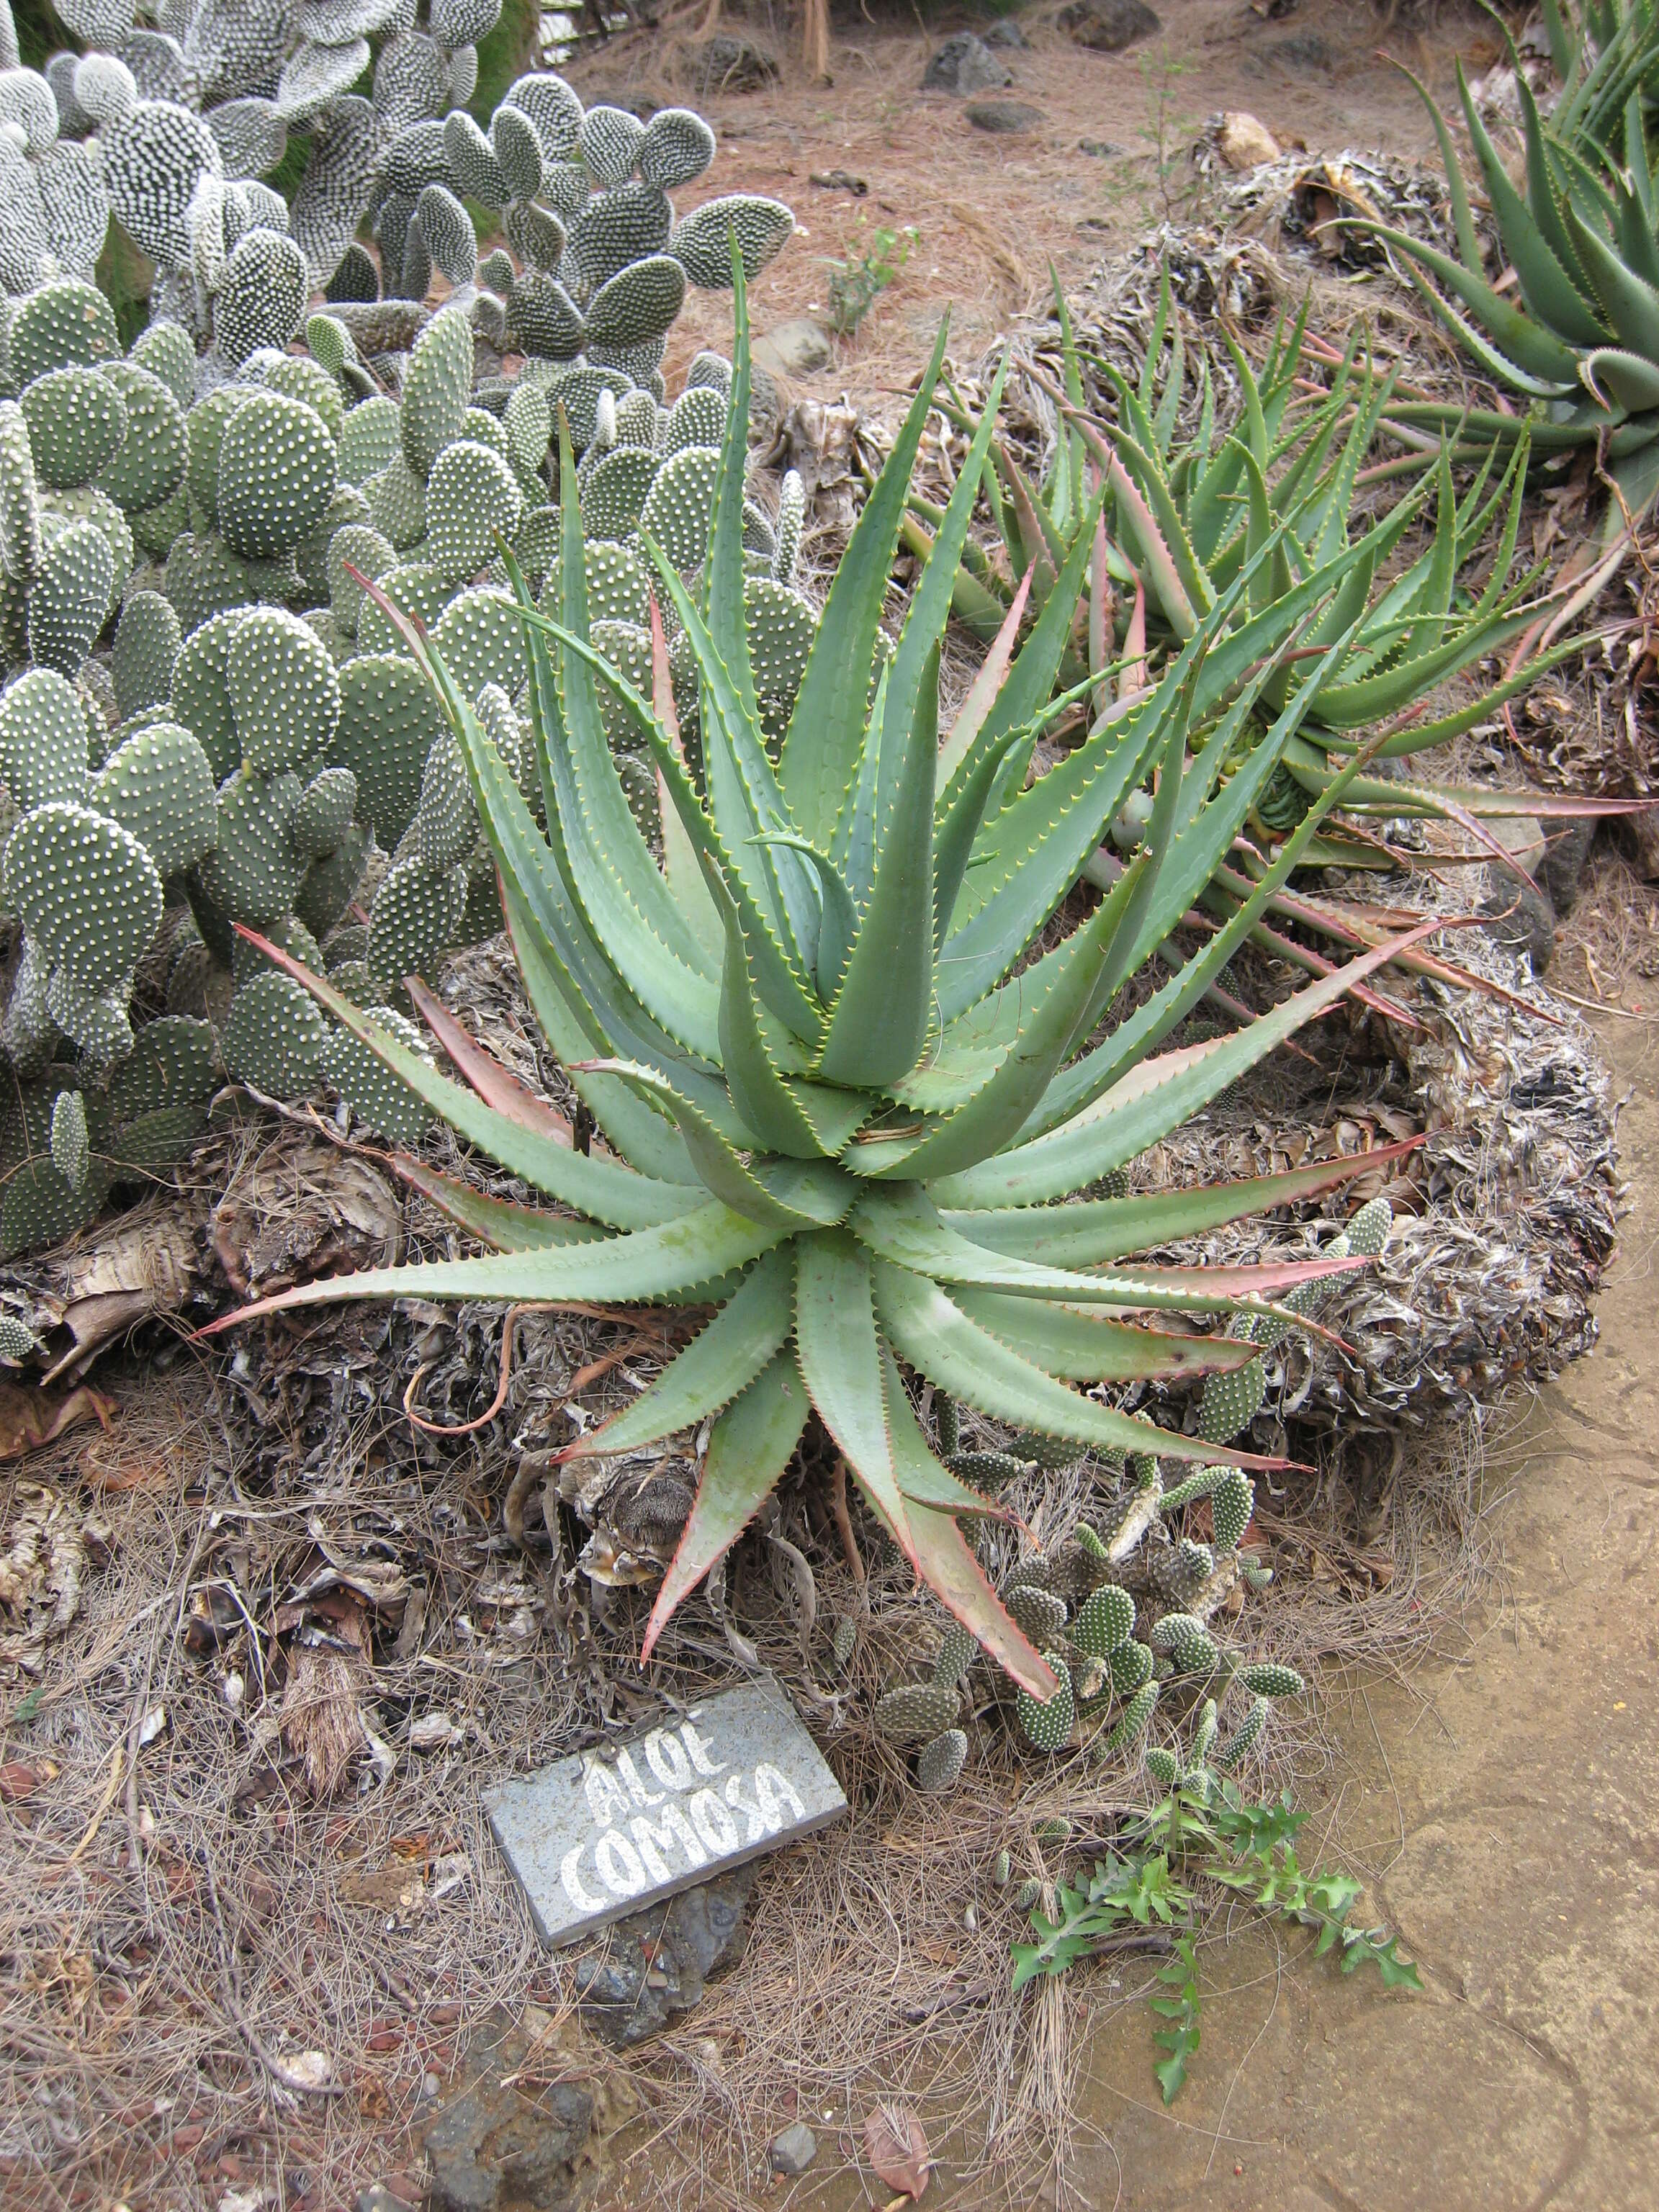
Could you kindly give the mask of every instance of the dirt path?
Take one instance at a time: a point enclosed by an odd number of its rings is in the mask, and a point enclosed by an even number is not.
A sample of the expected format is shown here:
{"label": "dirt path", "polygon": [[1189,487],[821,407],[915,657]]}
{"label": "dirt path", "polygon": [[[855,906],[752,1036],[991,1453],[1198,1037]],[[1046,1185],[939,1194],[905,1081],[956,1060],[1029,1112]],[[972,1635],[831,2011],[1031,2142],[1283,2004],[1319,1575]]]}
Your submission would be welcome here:
{"label": "dirt path", "polygon": [[1080,2142],[1069,2202],[1159,2212],[1195,2202],[1277,2212],[1638,2212],[1656,2203],[1659,1856],[1651,1818],[1659,1782],[1659,1565],[1651,1526],[1659,1404],[1653,1256],[1659,1224],[1659,1060],[1644,1024],[1604,1024],[1603,1046],[1632,1092],[1620,1129],[1633,1206],[1612,1283],[1601,1300],[1601,1346],[1548,1389],[1488,1463],[1504,1574],[1456,1662],[1427,1668],[1406,1688],[1375,1685],[1358,1691],[1340,1727],[1346,1763],[1334,1832],[1422,1967],[1427,1994],[1383,1996],[1370,1978],[1346,1981],[1299,1948],[1252,1937],[1213,1954],[1201,2055],[1172,2115],[1157,2110],[1144,2007],[1133,2002],[1102,2021],[1090,2053],[1084,2114],[1110,2142]]}

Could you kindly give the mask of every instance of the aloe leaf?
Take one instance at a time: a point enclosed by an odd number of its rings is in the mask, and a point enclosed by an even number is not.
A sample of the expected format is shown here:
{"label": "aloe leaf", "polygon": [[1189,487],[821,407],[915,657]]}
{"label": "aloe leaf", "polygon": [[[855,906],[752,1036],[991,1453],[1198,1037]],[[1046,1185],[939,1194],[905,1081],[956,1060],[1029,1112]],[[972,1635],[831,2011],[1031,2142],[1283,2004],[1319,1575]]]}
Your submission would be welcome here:
{"label": "aloe leaf", "polygon": [[1044,1206],[976,1212],[941,1210],[941,1221],[974,1242],[1048,1266],[1093,1265],[1183,1239],[1306,1199],[1395,1163],[1425,1141],[1418,1138],[1357,1155],[1340,1156],[1310,1167],[1205,1187],[1115,1199],[1073,1200],[1062,1206]]}
{"label": "aloe leaf", "polygon": [[1282,1462],[1176,1435],[1139,1419],[1112,1411],[1067,1387],[977,1325],[933,1280],[879,1260],[873,1269],[876,1305],[884,1331],[902,1356],[925,1377],[989,1417],[1118,1452],[1145,1453],[1182,1460],[1268,1469]]}
{"label": "aloe leaf", "polygon": [[635,1450],[694,1427],[732,1402],[759,1376],[790,1337],[793,1318],[793,1261],[788,1249],[766,1254],[749,1270],[738,1290],[694,1340],[678,1354],[633,1404],[588,1431],[557,1455],[561,1461]]}
{"label": "aloe leaf", "polygon": [[1494,148],[1468,87],[1460,60],[1456,67],[1459,93],[1475,155],[1481,169],[1507,257],[1514,267],[1523,299],[1530,313],[1571,344],[1581,346],[1602,343],[1607,335],[1547,242]]}
{"label": "aloe leaf", "polygon": [[[1197,625],[1199,614],[1179,562],[1164,530],[1162,520],[1115,451],[1093,425],[1079,416],[1074,424],[1102,471],[1106,483],[1119,507],[1124,526],[1145,568],[1146,580],[1156,595],[1166,621],[1179,636],[1189,637]],[[1192,566],[1197,570],[1196,555],[1192,555]]]}
{"label": "aloe leaf", "polygon": [[609,1073],[659,1103],[678,1124],[695,1167],[708,1190],[732,1210],[758,1224],[791,1232],[839,1221],[846,1217],[854,1190],[843,1172],[827,1162],[816,1164],[815,1172],[807,1173],[805,1162],[798,1187],[798,1204],[785,1203],[766,1187],[710,1119],[672,1084],[651,1068],[613,1060],[598,1064],[594,1072]]}
{"label": "aloe leaf", "polygon": [[1128,928],[1124,910],[1133,903],[1135,884],[1128,875],[1062,943],[1007,988],[1019,1001],[1013,1040],[988,1078],[951,1118],[923,1137],[902,1161],[885,1167],[884,1174],[925,1179],[960,1170],[987,1157],[1013,1137],[1038,1103],[1070,1046],[1121,930]]}
{"label": "aloe leaf", "polygon": [[812,881],[799,855],[787,847],[755,843],[757,834],[795,829],[765,750],[757,720],[745,707],[703,621],[665,555],[650,538],[641,541],[672,599],[698,668],[702,689],[704,773],[712,816],[734,868],[749,878],[757,907],[770,919],[794,976],[804,1012],[800,1024],[785,1006],[779,1009],[800,1035],[815,1035],[821,1018],[807,983],[816,950],[817,902]]}
{"label": "aloe leaf", "polygon": [[[1049,596],[975,733],[990,743],[1033,721],[1051,698],[1055,681],[1072,641],[1077,611],[1085,587],[1097,521],[1103,512],[1106,492],[1103,484],[1084,507],[1076,537]],[[940,791],[948,793],[941,756]]]}
{"label": "aloe leaf", "polygon": [[659,1636],[681,1601],[733,1543],[780,1480],[794,1453],[809,1413],[808,1396],[793,1352],[781,1349],[714,1423],[694,1506],[653,1608],[641,1647],[641,1658],[648,1659]]}
{"label": "aloe leaf", "polygon": [[708,817],[679,754],[649,703],[590,647],[550,618],[538,616],[534,620],[568,651],[586,660],[626,708],[652,752],[659,775],[693,848],[715,865],[738,904],[766,1000],[798,1036],[817,1036],[822,1026],[822,1012],[786,953],[775,927],[759,903],[734,855],[724,844],[718,826]]}
{"label": "aloe leaf", "polygon": [[[936,644],[930,651],[925,677],[916,688],[914,720],[880,842],[874,878],[825,1036],[818,1071],[825,1082],[873,1089],[895,1080],[915,1065],[926,1038],[933,1000],[933,838],[938,659]],[[882,748],[899,743],[890,690]]]}
{"label": "aloe leaf", "polygon": [[[915,589],[890,669],[878,734],[874,871],[878,882],[900,788],[911,781],[911,759],[921,723],[930,717],[937,750],[937,676],[939,647],[950,615],[953,578],[961,559],[1000,405],[1007,366],[1006,356],[993,378],[983,415],[960,467],[931,556]],[[937,757],[929,760],[927,780],[930,820]],[[858,671],[849,666],[842,673],[850,688],[857,686]]]}
{"label": "aloe leaf", "polygon": [[[1388,225],[1355,220],[1346,227],[1376,238],[1439,277],[1471,310],[1502,354],[1532,378],[1544,380],[1556,389],[1571,389],[1578,358],[1575,349],[1541,322],[1534,319],[1493,291],[1479,271],[1479,262],[1469,268],[1426,243]],[[1595,343],[1606,335],[1599,331],[1583,343]]]}
{"label": "aloe leaf", "polygon": [[821,849],[827,848],[855,775],[865,733],[864,673],[872,666],[890,565],[904,514],[906,493],[944,357],[949,325],[942,325],[933,353],[890,456],[866,501],[840,564],[815,637],[781,755],[778,774],[794,823]]}
{"label": "aloe leaf", "polygon": [[392,1164],[398,1176],[468,1233],[499,1253],[547,1249],[601,1240],[608,1232],[598,1224],[495,1199],[416,1159],[398,1154]]}
{"label": "aloe leaf", "polygon": [[1070,1382],[1125,1382],[1140,1379],[1191,1379],[1212,1372],[1231,1372],[1260,1354],[1249,1340],[1222,1336],[1173,1335],[1118,1320],[1084,1313],[1062,1304],[957,1286],[951,1294],[953,1303],[974,1322],[1050,1376]]}
{"label": "aloe leaf", "polygon": [[759,720],[754,685],[745,614],[743,522],[751,373],[746,285],[735,237],[731,255],[733,272],[733,374],[716,481],[713,521],[704,568],[703,598],[710,641],[733,689],[742,722],[751,731],[757,729]]}
{"label": "aloe leaf", "polygon": [[1015,649],[1035,570],[1028,567],[1010,605],[1009,611],[957,714],[951,728],[940,748],[937,782],[941,794],[946,793],[999,696]]}
{"label": "aloe leaf", "polygon": [[[504,900],[508,931],[518,967],[540,1029],[561,1063],[567,1070],[616,1052],[616,1042],[593,1023],[538,925],[517,892],[507,890]],[[637,1171],[671,1183],[695,1185],[699,1182],[676,1127],[653,1108],[609,1077],[578,1073],[570,1079],[612,1147]]]}
{"label": "aloe leaf", "polygon": [[1589,350],[1580,365],[1581,380],[1596,401],[1636,413],[1659,407],[1659,363],[1626,349],[1603,347]]}
{"label": "aloe leaf", "polygon": [[[723,914],[727,941],[720,1012],[720,1038],[723,1062],[734,1104],[766,1150],[805,1158],[832,1157],[841,1147],[824,1144],[804,1106],[799,1089],[786,1082],[769,1042],[744,939],[736,907],[715,877],[719,907]],[[853,1127],[868,1114],[871,1101],[860,1098]]]}
{"label": "aloe leaf", "polygon": [[412,1297],[621,1304],[665,1299],[675,1291],[701,1288],[757,1258],[782,1240],[783,1231],[763,1227],[715,1202],[707,1202],[683,1217],[591,1244],[368,1270],[307,1283],[271,1297],[252,1302],[202,1331],[204,1336],[267,1314],[349,1299]]}
{"label": "aloe leaf", "polygon": [[817,992],[826,1004],[832,1002],[845,970],[857,929],[858,916],[852,896],[835,862],[796,833],[779,830],[758,835],[755,842],[787,845],[799,852],[816,877],[820,902],[815,963]]}
{"label": "aloe leaf", "polygon": [[1570,207],[1565,212],[1566,226],[1606,320],[1617,343],[1651,360],[1659,355],[1659,292],[1625,264],[1617,253]]}
{"label": "aloe leaf", "polygon": [[921,1186],[911,1184],[872,1189],[854,1207],[848,1225],[852,1234],[876,1257],[949,1285],[1003,1291],[1019,1296],[1133,1310],[1213,1311],[1348,1269],[1348,1261],[1274,1263],[1259,1267],[1209,1267],[1193,1268],[1150,1266],[1110,1273],[1045,1267],[979,1247],[947,1227]]}
{"label": "aloe leaf", "polygon": [[799,1241],[796,1247],[796,1349],[811,1401],[860,1486],[878,1509],[902,1553],[915,1564],[908,1512],[898,1483],[887,1419],[881,1342],[877,1332],[869,1256],[845,1230],[831,1229]]}
{"label": "aloe leaf", "polygon": [[963,1486],[939,1463],[924,1437],[890,1350],[882,1346],[890,1440],[921,1576],[948,1609],[1016,1681],[1043,1698],[1054,1693],[1054,1677],[994,1595],[958,1527],[955,1513],[964,1510],[984,1515],[988,1502]]}
{"label": "aloe leaf", "polygon": [[[550,677],[559,685],[559,726],[537,733],[550,750],[547,764],[565,830],[568,857],[574,862],[592,848],[600,869],[614,885],[614,898],[626,923],[636,922],[656,948],[655,966],[679,989],[678,970],[691,969],[691,990],[705,1025],[712,1021],[714,967],[692,933],[655,863],[623,790],[601,720],[592,672],[586,665],[561,654],[561,667],[554,671],[545,632],[532,617],[538,613],[519,565],[509,549],[504,556],[516,599],[530,671],[532,710],[547,702]],[[588,614],[580,509],[573,497],[562,514],[562,598],[565,623],[579,637],[588,635]],[[607,926],[592,901],[604,895],[586,869],[572,879],[603,937]]]}
{"label": "aloe leaf", "polygon": [[399,1042],[328,982],[256,933],[240,927],[240,933],[278,968],[289,975],[465,1139],[554,1199],[586,1216],[623,1230],[641,1231],[685,1217],[702,1206],[702,1195],[693,1188],[652,1180],[627,1167],[575,1152],[487,1105],[470,1090],[438,1073],[422,1056]]}
{"label": "aloe leaf", "polygon": [[[720,972],[726,943],[722,921],[704,878],[696,848],[688,834],[660,769],[656,771],[663,853],[663,872],[673,901],[714,972]],[[657,600],[653,592],[649,607],[653,653],[653,702],[668,743],[684,760],[673,693],[667,646]]]}
{"label": "aloe leaf", "polygon": [[1358,958],[1259,1017],[1253,1028],[1139,1064],[1058,1128],[933,1187],[933,1195],[941,1206],[973,1210],[1040,1204],[1067,1195],[1134,1158],[1196,1112],[1296,1030],[1336,1002],[1345,992],[1441,925],[1431,921]]}
{"label": "aloe leaf", "polygon": [[574,1146],[574,1133],[568,1119],[547,1102],[537,1097],[470,1035],[433,991],[417,977],[410,977],[405,986],[416,1012],[465,1079],[486,1103],[525,1127],[568,1150]]}

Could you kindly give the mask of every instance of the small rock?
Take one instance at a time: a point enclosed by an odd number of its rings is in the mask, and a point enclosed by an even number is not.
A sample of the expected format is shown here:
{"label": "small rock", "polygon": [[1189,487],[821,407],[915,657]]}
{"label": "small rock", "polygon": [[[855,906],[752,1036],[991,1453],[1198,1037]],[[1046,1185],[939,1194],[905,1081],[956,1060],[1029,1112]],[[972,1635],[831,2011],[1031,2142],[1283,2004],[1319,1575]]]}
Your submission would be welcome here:
{"label": "small rock", "polygon": [[792,318],[756,339],[752,358],[775,376],[793,377],[809,374],[829,365],[833,355],[830,338],[821,326],[809,317]]}
{"label": "small rock", "polygon": [[1054,18],[1056,27],[1067,33],[1076,43],[1096,52],[1116,52],[1162,30],[1161,19],[1143,0],[1069,0]]}
{"label": "small rock", "polygon": [[961,95],[1006,87],[1013,82],[1011,72],[983,40],[972,33],[962,33],[947,39],[931,57],[921,81],[921,89],[943,91]]}
{"label": "small rock", "polygon": [[698,89],[704,94],[713,92],[738,93],[762,90],[780,80],[781,68],[773,54],[744,37],[721,33],[706,41],[696,56]]}
{"label": "small rock", "polygon": [[1546,855],[1545,835],[1538,820],[1532,816],[1517,815],[1492,817],[1484,825],[1495,839],[1535,880]]}
{"label": "small rock", "polygon": [[1030,43],[1018,24],[1009,17],[998,21],[987,29],[983,34],[984,42],[989,46],[1007,49],[1027,50]]}
{"label": "small rock", "polygon": [[1597,825],[1595,817],[1584,817],[1563,824],[1553,824],[1547,834],[1546,852],[1538,873],[1559,917],[1570,915],[1579,896],[1583,875]]}
{"label": "small rock", "polygon": [[1242,110],[1224,112],[1215,136],[1216,150],[1228,167],[1236,172],[1249,171],[1277,159],[1281,150],[1276,137],[1253,115]]}
{"label": "small rock", "polygon": [[793,2177],[804,2172],[815,2160],[817,2146],[813,2131],[803,2122],[798,2121],[777,2135],[769,2146],[769,2157],[772,2171],[778,2175]]}
{"label": "small rock", "polygon": [[1111,142],[1089,138],[1079,140],[1079,150],[1086,155],[1102,159],[1114,158],[1121,155],[1124,149],[1120,146]]}
{"label": "small rock", "polygon": [[1530,881],[1494,868],[1488,870],[1493,885],[1479,909],[1490,937],[1514,952],[1529,954],[1534,975],[1546,974],[1554,949],[1555,917],[1547,896]]}
{"label": "small rock", "polygon": [[583,2019],[612,2048],[627,2048],[659,2032],[671,2018],[692,2009],[704,1996],[706,1982],[718,1969],[733,1962],[742,1946],[746,1923],[746,1906],[757,1869],[743,1865],[730,1874],[678,1893],[665,1912],[660,1905],[617,1920],[606,1930],[604,1953],[578,1962],[574,1980]]}
{"label": "small rock", "polygon": [[1034,130],[1044,121],[1043,111],[1027,104],[1012,100],[988,100],[970,103],[966,111],[969,122],[975,127],[993,134],[1018,134]]}
{"label": "small rock", "polygon": [[1270,58],[1290,69],[1304,72],[1330,70],[1334,64],[1334,57],[1328,43],[1316,33],[1297,33],[1276,42],[1267,50]]}
{"label": "small rock", "polygon": [[538,2087],[533,2099],[520,2091],[513,2077],[530,2056],[530,2043],[498,2007],[485,2018],[469,2041],[463,2071],[422,2136],[431,2175],[429,2203],[434,2212],[573,2212],[592,2194],[592,2096],[586,2088],[568,2080]]}

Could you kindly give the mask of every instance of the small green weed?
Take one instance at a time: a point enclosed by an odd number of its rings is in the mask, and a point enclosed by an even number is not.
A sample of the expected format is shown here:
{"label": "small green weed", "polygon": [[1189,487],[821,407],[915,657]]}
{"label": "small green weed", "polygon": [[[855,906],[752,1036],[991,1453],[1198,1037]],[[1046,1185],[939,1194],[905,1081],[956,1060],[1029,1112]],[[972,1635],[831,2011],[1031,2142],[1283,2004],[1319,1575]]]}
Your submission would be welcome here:
{"label": "small green weed", "polygon": [[919,242],[919,231],[913,225],[898,231],[881,226],[864,235],[867,218],[859,216],[844,258],[829,260],[829,319],[833,331],[842,336],[853,335],[880,293],[895,280]]}
{"label": "small green weed", "polygon": [[[1343,1973],[1375,1963],[1385,1988],[1421,1986],[1416,1966],[1396,1954],[1397,1936],[1350,1926],[1348,1917],[1362,1887],[1349,1875],[1327,1868],[1306,1875],[1296,1857],[1295,1839],[1306,1818],[1284,1794],[1275,1804],[1253,1804],[1230,1779],[1200,1762],[1173,1775],[1164,1796],[1126,1833],[1127,1850],[1099,1862],[1081,1883],[1057,1887],[1057,1918],[1034,1906],[1029,1917],[1036,1941],[1012,1945],[1015,1990],[1041,1975],[1060,1975],[1132,1928],[1176,1929],[1172,1953],[1158,1974],[1152,2009],[1162,2023],[1152,2039],[1161,2053],[1153,2068],[1166,2106],[1178,2094],[1200,2042],[1201,1997],[1195,1954],[1197,1917],[1218,1890],[1237,1898],[1263,1917],[1316,1929],[1315,1955],[1337,1952]],[[1174,1763],[1160,1753],[1155,1758],[1166,1774]]]}

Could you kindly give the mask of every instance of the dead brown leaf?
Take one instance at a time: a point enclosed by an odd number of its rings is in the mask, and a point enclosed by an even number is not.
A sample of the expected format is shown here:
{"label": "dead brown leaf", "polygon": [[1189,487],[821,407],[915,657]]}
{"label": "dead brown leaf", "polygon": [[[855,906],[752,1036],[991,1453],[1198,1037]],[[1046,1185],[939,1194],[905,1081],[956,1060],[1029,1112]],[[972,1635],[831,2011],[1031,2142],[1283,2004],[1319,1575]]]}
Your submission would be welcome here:
{"label": "dead brown leaf", "polygon": [[82,1384],[62,1395],[8,1382],[0,1382],[0,1462],[20,1458],[52,1441],[70,1428],[91,1419],[108,1430],[112,1401]]}
{"label": "dead brown leaf", "polygon": [[932,2161],[927,2138],[920,2120],[908,2108],[890,2103],[878,2106],[864,2121],[866,2153],[878,2177],[902,2197],[918,2200],[925,2192]]}

